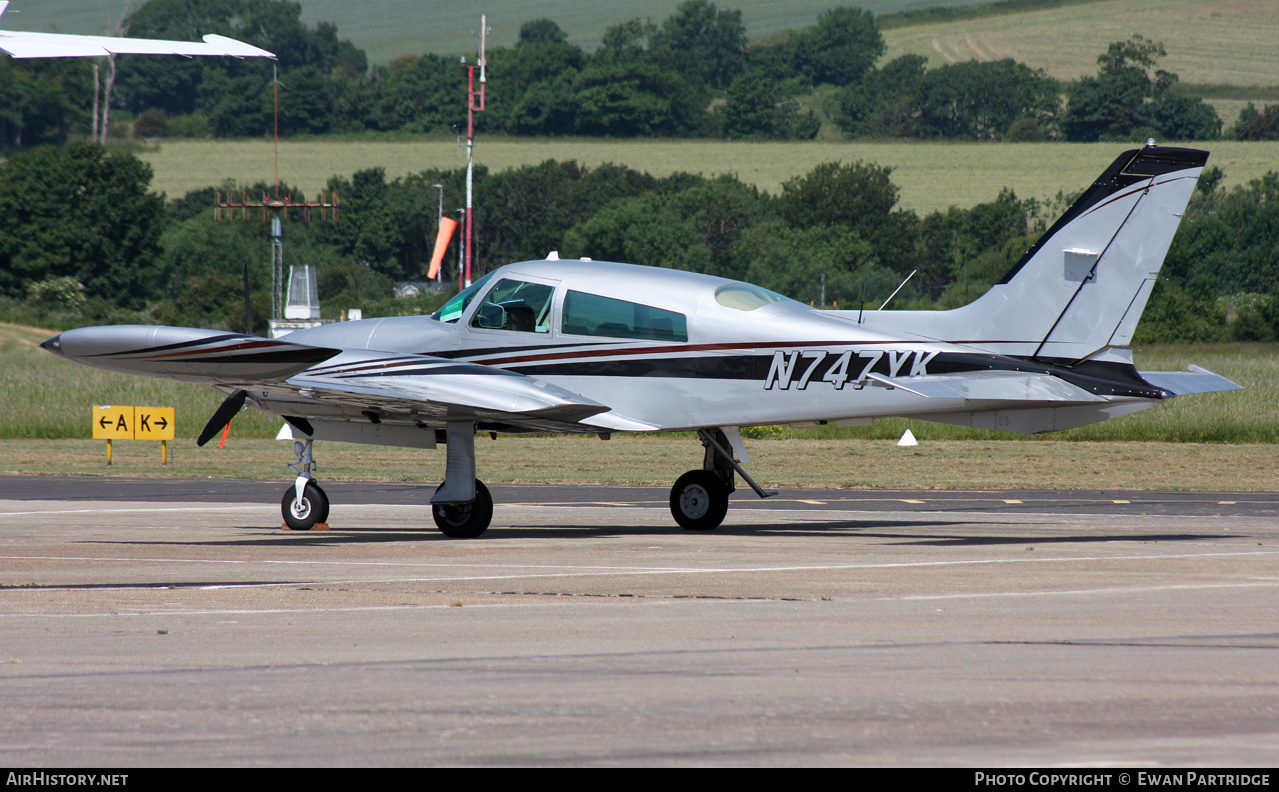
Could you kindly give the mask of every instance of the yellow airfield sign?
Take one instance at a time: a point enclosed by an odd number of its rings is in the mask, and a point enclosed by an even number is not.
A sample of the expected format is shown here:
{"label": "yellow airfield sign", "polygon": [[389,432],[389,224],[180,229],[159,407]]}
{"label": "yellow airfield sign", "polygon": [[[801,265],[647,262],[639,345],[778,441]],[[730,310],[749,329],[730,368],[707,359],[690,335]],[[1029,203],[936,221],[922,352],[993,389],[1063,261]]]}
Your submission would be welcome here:
{"label": "yellow airfield sign", "polygon": [[135,406],[135,440],[169,440],[175,438],[175,431],[174,408]]}
{"label": "yellow airfield sign", "polygon": [[175,438],[175,429],[174,408],[165,407],[94,405],[93,410],[93,438],[113,440],[119,439],[138,440],[169,440]]}
{"label": "yellow airfield sign", "polygon": [[93,439],[107,439],[107,464],[112,465],[112,440],[146,440],[161,441],[162,465],[167,465],[167,441],[175,438],[175,409],[170,407],[130,406],[94,405],[92,421]]}
{"label": "yellow airfield sign", "polygon": [[94,439],[134,439],[134,407],[130,406],[95,405],[93,409],[93,421],[92,426]]}

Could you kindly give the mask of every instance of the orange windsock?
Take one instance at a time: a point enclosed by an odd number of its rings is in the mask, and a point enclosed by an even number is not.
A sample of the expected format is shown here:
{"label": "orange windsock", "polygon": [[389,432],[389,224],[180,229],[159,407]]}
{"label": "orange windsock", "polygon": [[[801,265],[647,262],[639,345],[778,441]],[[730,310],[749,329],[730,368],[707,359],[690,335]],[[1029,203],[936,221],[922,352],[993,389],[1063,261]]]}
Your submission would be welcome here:
{"label": "orange windsock", "polygon": [[428,279],[435,279],[438,275],[440,267],[450,241],[452,234],[458,225],[457,221],[447,217],[441,217],[439,230],[428,273]]}

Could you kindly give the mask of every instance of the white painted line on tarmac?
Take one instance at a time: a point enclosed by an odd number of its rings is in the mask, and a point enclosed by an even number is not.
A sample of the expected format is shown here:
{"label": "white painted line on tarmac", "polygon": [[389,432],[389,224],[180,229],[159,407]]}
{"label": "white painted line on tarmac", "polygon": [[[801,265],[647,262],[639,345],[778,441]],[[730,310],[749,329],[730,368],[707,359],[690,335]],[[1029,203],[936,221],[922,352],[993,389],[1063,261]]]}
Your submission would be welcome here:
{"label": "white painted line on tarmac", "polygon": [[119,514],[165,512],[206,512],[229,511],[258,510],[271,509],[271,504],[259,504],[247,506],[219,506],[215,505],[196,507],[119,508],[105,509],[101,508],[87,509],[47,510],[6,512],[0,512],[0,517],[11,516],[28,516],[70,514]]}
{"label": "white painted line on tarmac", "polygon": [[986,592],[934,595],[918,595],[899,597],[884,597],[878,599],[912,601],[926,601],[995,598],[1052,596],[1085,596],[1115,594],[1141,594],[1168,591],[1253,588],[1279,588],[1279,581],[1270,582],[1175,585],[1051,591]]}

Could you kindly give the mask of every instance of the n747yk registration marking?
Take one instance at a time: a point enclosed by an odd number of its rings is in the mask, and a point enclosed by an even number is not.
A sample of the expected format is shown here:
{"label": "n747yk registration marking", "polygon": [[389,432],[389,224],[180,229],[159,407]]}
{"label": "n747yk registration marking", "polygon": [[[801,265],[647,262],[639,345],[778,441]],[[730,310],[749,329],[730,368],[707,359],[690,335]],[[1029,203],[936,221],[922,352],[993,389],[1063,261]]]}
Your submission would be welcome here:
{"label": "n747yk registration marking", "polygon": [[926,375],[928,363],[940,353],[935,351],[881,349],[835,352],[819,349],[806,349],[789,351],[775,350],[764,385],[764,390],[806,389],[811,382],[827,382],[840,391],[851,381],[855,387],[862,387],[868,374],[873,372],[891,377]]}

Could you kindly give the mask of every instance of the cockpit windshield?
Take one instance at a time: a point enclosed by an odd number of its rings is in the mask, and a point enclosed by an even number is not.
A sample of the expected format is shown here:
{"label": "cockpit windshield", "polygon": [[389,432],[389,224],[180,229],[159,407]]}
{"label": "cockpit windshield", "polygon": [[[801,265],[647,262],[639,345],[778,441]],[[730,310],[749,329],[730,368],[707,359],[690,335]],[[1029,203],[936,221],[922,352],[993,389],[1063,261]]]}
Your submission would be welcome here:
{"label": "cockpit windshield", "polygon": [[466,308],[479,292],[483,289],[493,273],[488,273],[468,287],[461,291],[434,314],[431,317],[441,322],[454,323],[459,321]]}

